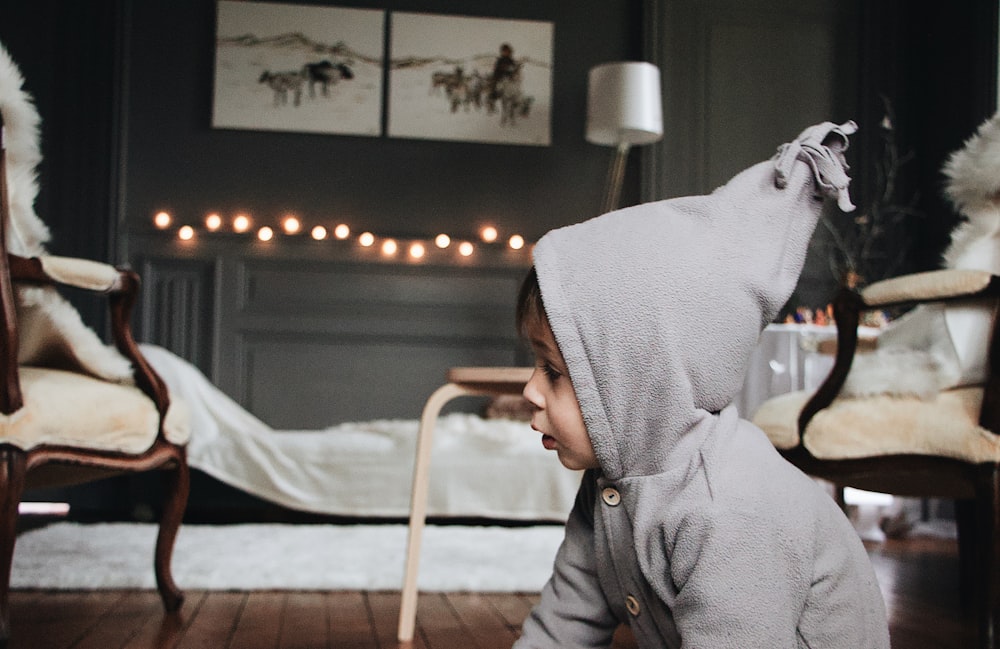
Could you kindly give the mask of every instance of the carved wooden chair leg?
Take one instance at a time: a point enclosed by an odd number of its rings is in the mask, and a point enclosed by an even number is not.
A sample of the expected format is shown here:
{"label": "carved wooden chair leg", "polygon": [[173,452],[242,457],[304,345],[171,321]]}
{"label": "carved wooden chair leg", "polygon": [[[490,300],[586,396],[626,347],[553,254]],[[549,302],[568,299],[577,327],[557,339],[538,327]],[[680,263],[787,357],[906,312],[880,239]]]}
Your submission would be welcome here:
{"label": "carved wooden chair leg", "polygon": [[2,447],[0,451],[0,518],[3,522],[0,526],[0,647],[6,648],[10,634],[9,617],[9,589],[14,548],[17,531],[18,508],[24,486],[26,467],[26,461],[24,452],[11,447]]}
{"label": "carved wooden chair leg", "polygon": [[156,545],[154,567],[158,589],[166,610],[171,612],[179,609],[183,602],[184,596],[173,580],[171,568],[172,555],[175,541],[181,523],[188,498],[190,486],[190,474],[188,466],[181,456],[166,473],[167,489]]}

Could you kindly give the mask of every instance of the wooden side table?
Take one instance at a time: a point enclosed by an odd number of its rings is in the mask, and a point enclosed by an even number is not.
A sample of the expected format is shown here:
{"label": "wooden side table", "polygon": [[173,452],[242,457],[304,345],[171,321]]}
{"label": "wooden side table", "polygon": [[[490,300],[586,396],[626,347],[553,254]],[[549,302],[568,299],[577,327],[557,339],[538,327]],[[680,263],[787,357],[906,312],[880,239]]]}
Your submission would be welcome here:
{"label": "wooden side table", "polygon": [[443,405],[456,398],[466,396],[490,396],[520,394],[531,376],[533,367],[456,367],[449,370],[446,376],[447,381],[430,396],[423,409],[419,425],[412,488],[406,560],[397,636],[400,642],[409,642],[413,639],[415,625],[417,598],[417,579],[423,529],[425,524],[433,435],[436,422]]}

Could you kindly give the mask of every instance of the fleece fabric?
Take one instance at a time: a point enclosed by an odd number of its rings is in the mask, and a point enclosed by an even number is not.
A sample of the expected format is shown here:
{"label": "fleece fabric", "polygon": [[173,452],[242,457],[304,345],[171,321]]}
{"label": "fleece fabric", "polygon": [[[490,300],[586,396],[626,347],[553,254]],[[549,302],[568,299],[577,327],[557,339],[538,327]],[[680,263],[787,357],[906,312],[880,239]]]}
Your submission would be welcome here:
{"label": "fleece fabric", "polygon": [[884,603],[865,550],[845,516],[821,488],[779,456],[762,431],[740,417],[731,403],[740,388],[747,362],[763,327],[774,318],[795,287],[825,197],[835,198],[842,209],[851,209],[844,153],[855,124],[813,126],[780,149],[774,159],[751,167],[708,196],[680,198],[633,207],[550,232],[536,244],[534,259],[546,313],[569,372],[600,467],[586,473],[549,581],[515,648],[608,647],[616,624],[627,621],[641,647],[767,648],[792,647],[871,649],[889,647]]}

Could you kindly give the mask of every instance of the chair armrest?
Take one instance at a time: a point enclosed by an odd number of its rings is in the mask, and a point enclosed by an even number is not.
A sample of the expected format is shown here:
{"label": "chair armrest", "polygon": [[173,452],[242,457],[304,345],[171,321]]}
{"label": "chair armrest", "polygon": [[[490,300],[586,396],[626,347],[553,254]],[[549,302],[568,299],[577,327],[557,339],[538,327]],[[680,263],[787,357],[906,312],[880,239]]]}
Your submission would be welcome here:
{"label": "chair armrest", "polygon": [[[834,365],[830,373],[799,413],[798,426],[800,440],[813,416],[830,405],[840,392],[849,372],[858,347],[858,327],[861,313],[867,310],[919,303],[956,301],[977,298],[1000,298],[1000,277],[987,271],[954,269],[946,269],[902,276],[875,283],[859,292],[843,287],[833,302],[835,323],[837,328],[837,347]],[[1000,422],[1000,374],[991,370],[991,379],[987,387],[989,406],[984,407],[983,416],[993,417]],[[991,356],[991,367],[1000,369],[1000,319],[995,319]]]}
{"label": "chair armrest", "polygon": [[55,256],[45,256],[26,258],[9,254],[12,281],[28,281],[47,284],[60,284],[100,293],[109,293],[122,287],[122,271],[110,264],[84,259]]}
{"label": "chair armrest", "polygon": [[872,284],[861,291],[861,297],[866,308],[886,307],[916,302],[941,300],[970,297],[981,293],[988,288],[994,276],[989,271],[956,269],[946,269],[901,276]]}
{"label": "chair armrest", "polygon": [[61,284],[108,295],[111,318],[111,335],[116,348],[133,364],[133,375],[137,386],[154,401],[162,419],[169,406],[168,389],[163,381],[140,352],[131,330],[131,315],[140,285],[140,279],[135,272],[100,262],[74,258],[51,256],[26,258],[8,253],[11,280],[15,282],[24,281],[45,284]]}
{"label": "chair armrest", "polygon": [[829,406],[839,393],[849,373],[858,345],[858,329],[861,314],[865,306],[861,294],[847,287],[842,287],[834,298],[833,305],[834,318],[837,330],[837,344],[834,365],[828,376],[806,403],[799,415],[798,421],[799,447],[803,448],[802,437],[809,422],[816,413]]}

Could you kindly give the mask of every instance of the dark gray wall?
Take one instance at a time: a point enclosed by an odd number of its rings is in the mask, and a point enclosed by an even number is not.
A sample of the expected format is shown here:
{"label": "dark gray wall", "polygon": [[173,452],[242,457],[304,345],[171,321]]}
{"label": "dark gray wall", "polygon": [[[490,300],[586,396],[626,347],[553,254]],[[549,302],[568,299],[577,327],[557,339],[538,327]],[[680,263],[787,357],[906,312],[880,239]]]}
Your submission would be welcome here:
{"label": "dark gray wall", "polygon": [[[532,241],[550,229],[596,215],[611,149],[587,143],[583,138],[587,71],[598,62],[641,58],[642,4],[637,0],[590,2],[568,9],[554,1],[472,5],[455,1],[361,2],[352,6],[387,9],[389,24],[397,11],[551,21],[555,32],[550,147],[221,129],[210,127],[214,59],[215,2],[200,1],[128,3],[125,14],[124,173],[120,255],[142,270],[145,286],[139,335],[169,348],[200,366],[218,386],[276,428],[306,428],[375,417],[414,417],[449,365],[526,363],[511,324],[518,281],[531,261],[526,254],[492,260],[484,253],[462,264],[452,258],[413,263],[365,257],[352,244],[318,246],[307,240],[257,244],[249,237],[204,234],[188,246],[151,226],[152,215],[166,208],[178,222],[199,225],[206,214],[248,212],[259,222],[275,224],[280,216],[291,211],[308,223],[342,217],[355,228],[397,237],[430,239],[439,232],[471,240],[487,221]],[[625,202],[637,202],[640,175],[634,159],[625,192]]]}
{"label": "dark gray wall", "polygon": [[[553,0],[468,3],[452,0],[353,2],[349,6],[389,9],[404,11],[552,21],[554,26],[552,146],[542,147],[345,136],[211,129],[210,124],[214,53],[215,4],[204,0],[181,0],[174,2],[137,2],[130,4],[128,112],[125,215],[130,230],[146,230],[153,213],[167,207],[180,219],[198,223],[210,210],[228,214],[243,208],[268,219],[289,210],[308,216],[342,215],[375,231],[424,237],[442,231],[471,237],[481,221],[491,219],[535,239],[549,229],[595,215],[611,150],[583,141],[587,69],[600,62],[641,57],[641,3],[637,0],[597,0],[567,4]],[[632,170],[625,199],[636,201],[639,175]]]}

